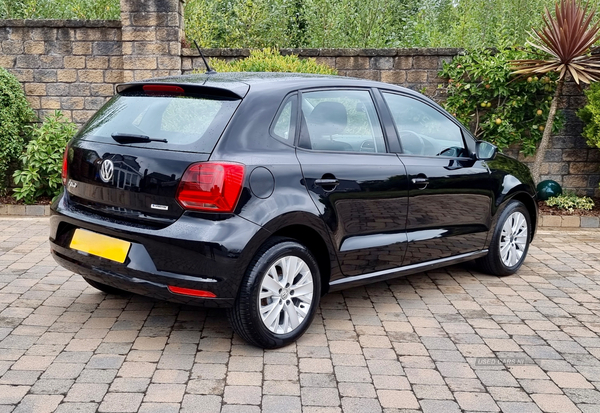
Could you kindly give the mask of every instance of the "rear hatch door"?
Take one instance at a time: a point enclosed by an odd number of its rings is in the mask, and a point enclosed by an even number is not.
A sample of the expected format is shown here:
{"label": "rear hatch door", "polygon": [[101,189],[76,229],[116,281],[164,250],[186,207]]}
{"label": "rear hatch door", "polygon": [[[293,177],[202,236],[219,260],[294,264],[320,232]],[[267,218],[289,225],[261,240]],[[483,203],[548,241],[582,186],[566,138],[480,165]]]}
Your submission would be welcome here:
{"label": "rear hatch door", "polygon": [[69,203],[74,207],[110,218],[155,226],[165,226],[173,222],[184,212],[176,200],[179,181],[190,164],[208,160],[213,149],[241,101],[241,97],[225,89],[208,88],[159,84],[134,84],[122,91],[108,102],[82,129],[69,145],[68,154],[68,178],[66,186]]}

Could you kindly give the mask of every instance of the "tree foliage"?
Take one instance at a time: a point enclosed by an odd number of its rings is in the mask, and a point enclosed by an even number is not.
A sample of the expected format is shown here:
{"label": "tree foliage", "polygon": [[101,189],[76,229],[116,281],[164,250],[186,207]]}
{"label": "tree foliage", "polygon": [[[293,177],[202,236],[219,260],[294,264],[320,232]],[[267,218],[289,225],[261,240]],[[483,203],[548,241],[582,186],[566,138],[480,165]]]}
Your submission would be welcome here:
{"label": "tree foliage", "polygon": [[[540,12],[546,6],[552,6],[556,0],[187,0],[185,8],[185,28],[188,41],[197,40],[202,47],[248,48],[281,47],[364,47],[368,48],[405,47],[458,47],[470,49],[481,47],[499,47],[523,45],[527,38],[527,31],[542,24]],[[0,0],[0,18],[36,18],[119,19],[119,0]]]}
{"label": "tree foliage", "polygon": [[11,164],[16,161],[21,154],[28,138],[29,126],[35,117],[33,112],[24,94],[22,87],[16,78],[6,70],[0,67],[0,195],[5,194],[8,186],[7,178],[10,174]]}
{"label": "tree foliage", "polygon": [[595,42],[600,39],[600,24],[594,21],[596,8],[588,9],[589,1],[583,6],[576,0],[560,0],[555,6],[554,16],[547,7],[543,15],[543,23],[540,29],[536,30],[531,34],[532,38],[527,44],[542,53],[533,58],[517,59],[512,61],[513,73],[519,75],[544,75],[550,73],[558,74],[558,82],[554,97],[551,102],[546,128],[537,150],[534,162],[531,169],[534,180],[539,183],[541,176],[541,167],[550,139],[558,104],[558,100],[561,95],[567,72],[571,75],[577,84],[581,82],[588,83],[600,80],[600,56],[591,54],[591,49]]}
{"label": "tree foliage", "polygon": [[[500,148],[505,148],[513,144],[520,144],[522,153],[529,155],[535,154],[536,145],[542,137],[549,111],[551,101],[556,87],[555,76],[533,77],[516,79],[511,73],[510,60],[529,56],[526,51],[515,49],[507,49],[495,52],[489,49],[477,49],[457,56],[449,63],[445,63],[440,75],[448,80],[448,97],[444,107],[472,131],[477,138],[494,143]],[[562,122],[555,122],[555,129],[562,127]]]}
{"label": "tree foliage", "polygon": [[540,11],[546,6],[553,5],[555,0],[188,0],[186,4],[185,23],[187,40],[197,40],[202,47],[303,47],[326,48],[349,47],[381,48],[394,47],[458,47],[470,49],[481,47],[503,47],[524,44],[527,38],[527,31],[542,22]]}
{"label": "tree foliage", "polygon": [[0,0],[0,19],[95,19],[118,20],[120,17],[120,7],[119,0]]}
{"label": "tree foliage", "polygon": [[587,103],[583,108],[579,110],[577,114],[584,123],[584,129],[583,134],[589,146],[600,149],[600,83],[593,83],[585,93],[587,99]]}

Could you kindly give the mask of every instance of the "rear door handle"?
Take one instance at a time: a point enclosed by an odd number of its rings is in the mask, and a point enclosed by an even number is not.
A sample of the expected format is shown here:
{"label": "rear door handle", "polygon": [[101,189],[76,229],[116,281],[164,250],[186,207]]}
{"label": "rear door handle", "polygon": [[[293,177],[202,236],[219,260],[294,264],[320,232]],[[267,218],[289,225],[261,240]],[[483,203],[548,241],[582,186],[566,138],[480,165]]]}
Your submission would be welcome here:
{"label": "rear door handle", "polygon": [[339,185],[339,180],[337,179],[317,179],[316,181],[315,179],[315,184],[321,186],[332,186]]}
{"label": "rear door handle", "polygon": [[421,190],[425,189],[428,185],[429,183],[429,179],[425,176],[422,175],[411,179],[412,184],[417,188]]}

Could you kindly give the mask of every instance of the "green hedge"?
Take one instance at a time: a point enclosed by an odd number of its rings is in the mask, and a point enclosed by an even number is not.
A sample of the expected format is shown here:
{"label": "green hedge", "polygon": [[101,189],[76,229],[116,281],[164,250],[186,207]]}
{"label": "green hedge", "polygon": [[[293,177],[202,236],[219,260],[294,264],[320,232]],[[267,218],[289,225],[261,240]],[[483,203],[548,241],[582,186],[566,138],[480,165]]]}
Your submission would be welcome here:
{"label": "green hedge", "polygon": [[26,99],[21,85],[14,75],[10,73],[5,69],[0,67],[0,195],[6,194],[9,184],[8,179],[15,162],[21,155],[23,151],[30,132],[29,125],[34,121],[35,117],[34,113]]}

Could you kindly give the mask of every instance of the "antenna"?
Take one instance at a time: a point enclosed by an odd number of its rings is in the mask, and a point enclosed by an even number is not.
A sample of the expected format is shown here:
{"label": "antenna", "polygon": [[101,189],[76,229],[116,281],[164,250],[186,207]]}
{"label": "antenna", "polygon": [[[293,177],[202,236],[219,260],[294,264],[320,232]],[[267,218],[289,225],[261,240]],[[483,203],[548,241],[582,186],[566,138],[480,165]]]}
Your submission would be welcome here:
{"label": "antenna", "polygon": [[216,71],[211,68],[210,67],[198,44],[197,43],[195,39],[194,42],[194,43],[199,52],[200,56],[201,56],[204,63],[207,69],[208,70],[204,73],[207,74],[213,74],[217,73]]}

